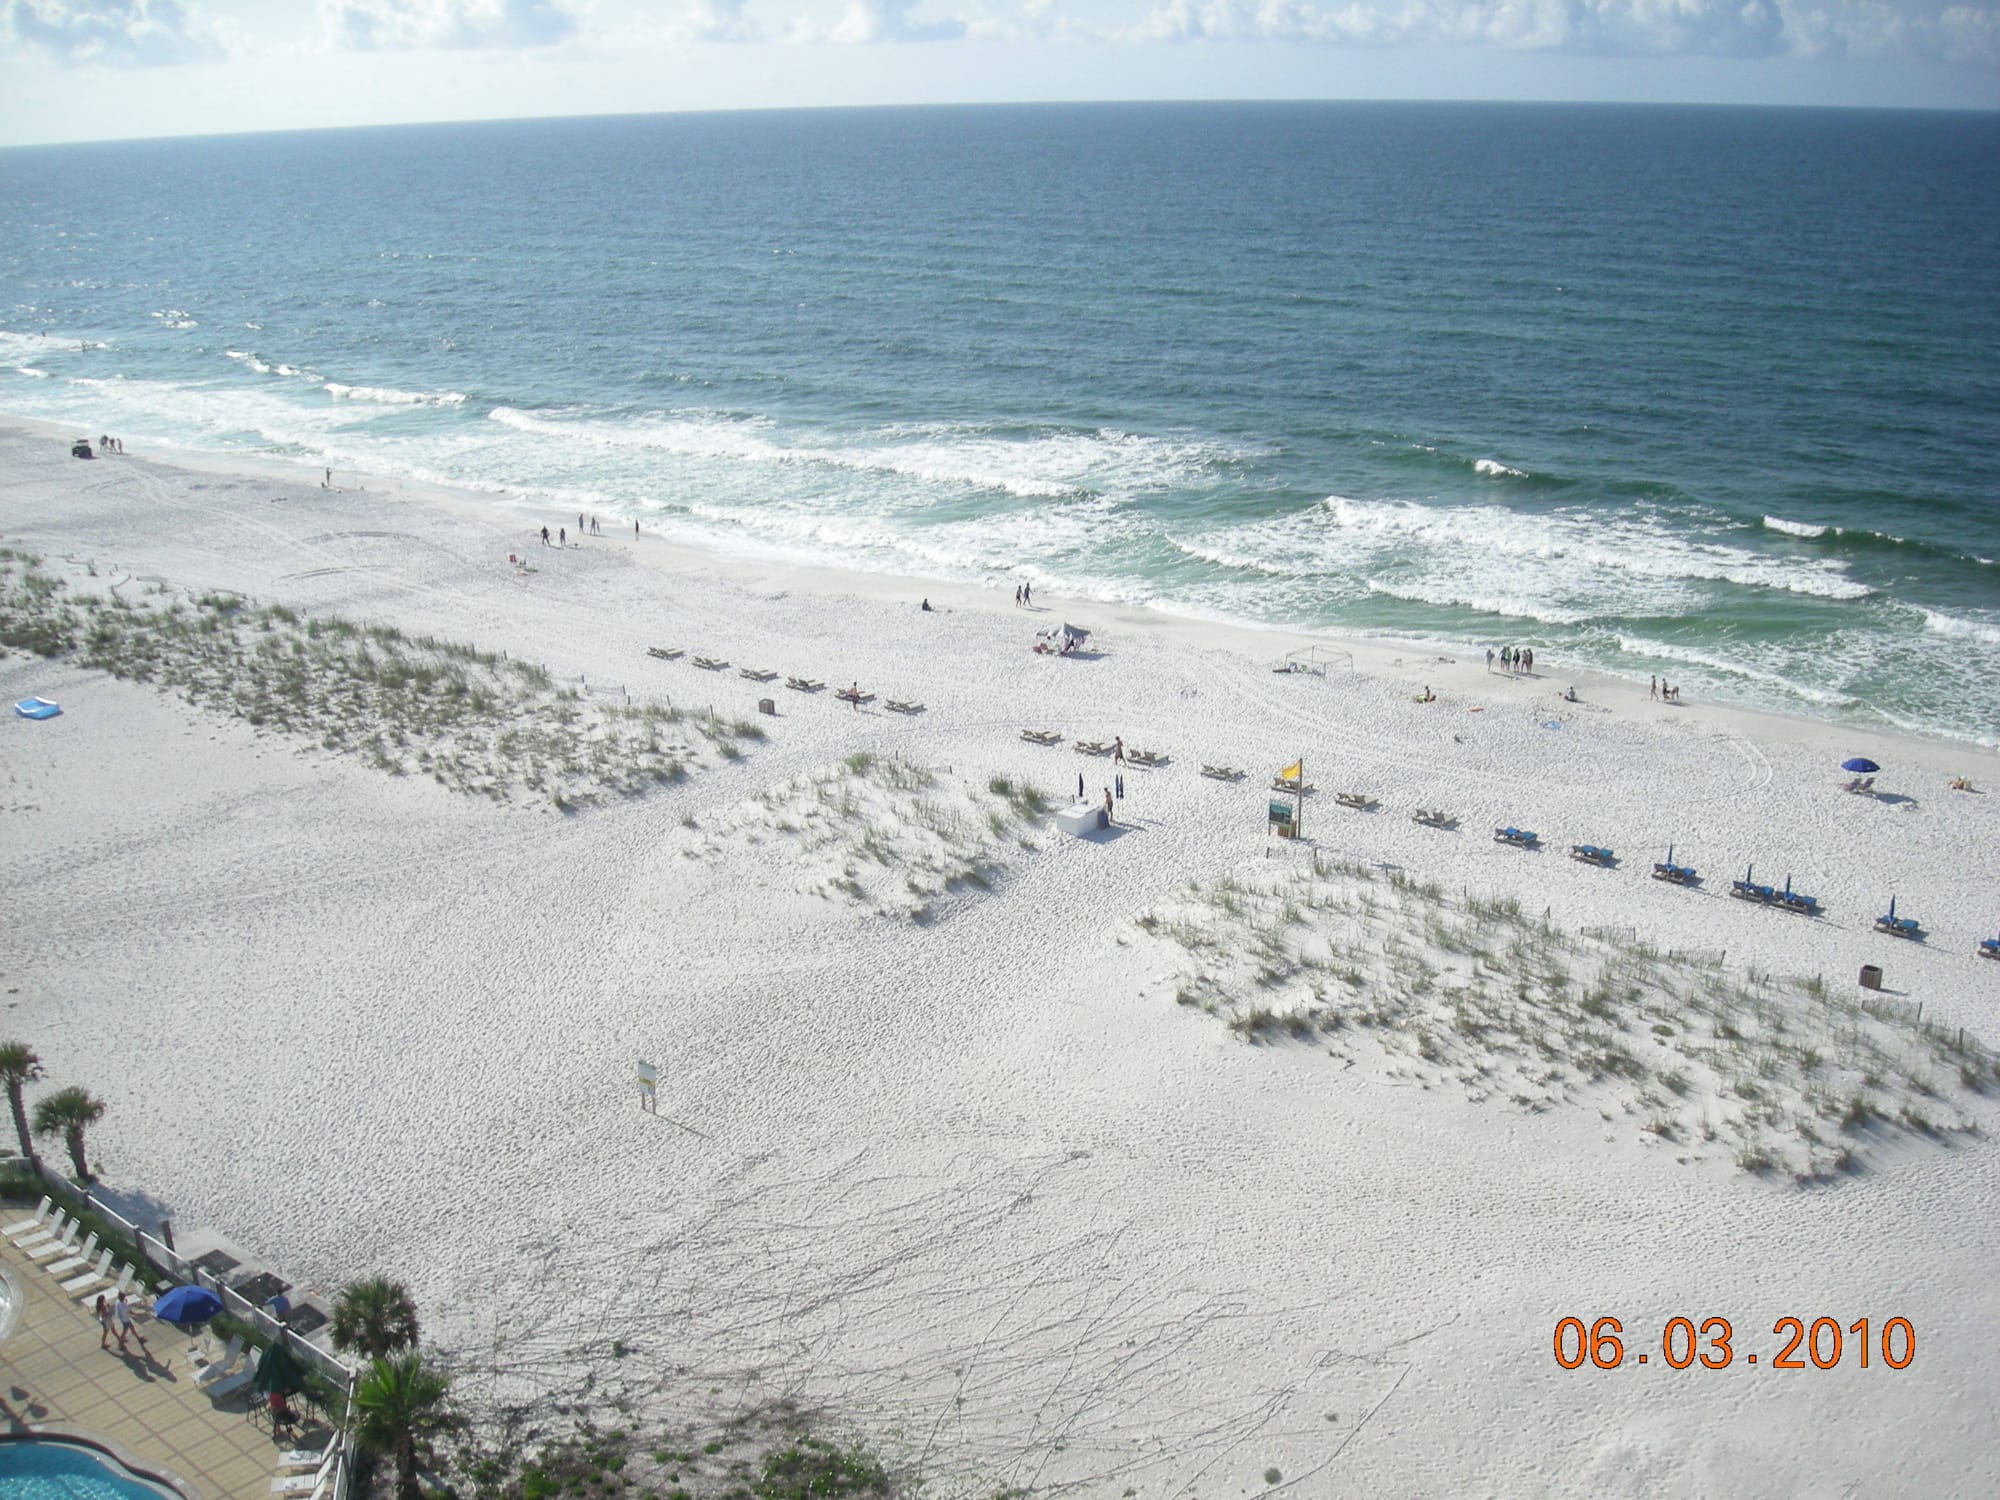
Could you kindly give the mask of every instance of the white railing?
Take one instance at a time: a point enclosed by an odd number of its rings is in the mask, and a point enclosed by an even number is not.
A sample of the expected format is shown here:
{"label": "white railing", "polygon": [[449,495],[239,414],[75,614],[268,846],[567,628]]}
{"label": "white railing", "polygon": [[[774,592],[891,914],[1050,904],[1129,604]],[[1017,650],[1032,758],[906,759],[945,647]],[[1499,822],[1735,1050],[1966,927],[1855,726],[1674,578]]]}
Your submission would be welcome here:
{"label": "white railing", "polygon": [[349,1500],[353,1479],[353,1426],[352,1403],[357,1373],[335,1355],[314,1344],[227,1285],[219,1275],[202,1270],[160,1238],[145,1231],[43,1161],[35,1163],[39,1175],[57,1200],[79,1199],[90,1212],[120,1230],[136,1250],[140,1259],[154,1268],[172,1273],[186,1284],[204,1285],[216,1293],[230,1315],[251,1326],[273,1342],[283,1342],[289,1351],[309,1364],[341,1390],[344,1398],[342,1417],[330,1440],[339,1447],[334,1479],[325,1500]]}

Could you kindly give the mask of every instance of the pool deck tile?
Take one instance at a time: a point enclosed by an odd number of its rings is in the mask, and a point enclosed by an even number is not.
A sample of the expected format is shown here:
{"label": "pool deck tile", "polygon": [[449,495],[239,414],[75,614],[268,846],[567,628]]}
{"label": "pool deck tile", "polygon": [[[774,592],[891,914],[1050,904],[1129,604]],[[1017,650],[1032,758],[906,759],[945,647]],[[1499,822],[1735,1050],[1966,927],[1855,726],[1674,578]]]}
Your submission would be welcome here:
{"label": "pool deck tile", "polygon": [[280,1446],[265,1428],[247,1418],[248,1399],[242,1391],[218,1404],[193,1385],[184,1340],[172,1329],[144,1327],[151,1349],[143,1355],[135,1345],[129,1354],[98,1348],[99,1332],[91,1306],[73,1303],[49,1275],[8,1242],[0,1250],[0,1263],[20,1300],[11,1330],[0,1347],[0,1419],[9,1433],[36,1430],[71,1432],[108,1443],[137,1468],[161,1472],[184,1486],[192,1500],[268,1500]]}

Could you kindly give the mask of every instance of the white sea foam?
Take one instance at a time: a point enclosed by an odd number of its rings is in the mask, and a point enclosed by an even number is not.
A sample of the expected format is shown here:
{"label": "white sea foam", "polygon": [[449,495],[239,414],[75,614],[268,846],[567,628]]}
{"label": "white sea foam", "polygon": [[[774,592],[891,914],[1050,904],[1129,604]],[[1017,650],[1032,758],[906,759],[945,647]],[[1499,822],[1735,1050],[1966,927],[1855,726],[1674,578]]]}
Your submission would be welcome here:
{"label": "white sea foam", "polygon": [[163,327],[176,330],[190,330],[199,327],[198,321],[191,317],[184,309],[156,310],[150,315],[160,322]]}
{"label": "white sea foam", "polygon": [[226,357],[258,373],[271,373],[272,367],[254,353],[246,351],[224,350]]}
{"label": "white sea foam", "polygon": [[958,485],[998,491],[1025,499],[1057,499],[1093,493],[1123,495],[1167,488],[1209,467],[1240,457],[1238,450],[1203,440],[1144,436],[1111,429],[1008,435],[975,425],[907,425],[881,429],[854,445],[787,441],[769,419],[698,410],[668,413],[628,422],[540,415],[501,405],[489,412],[490,419],[517,430],[599,448],[640,448],[679,456],[894,475],[934,485]]}
{"label": "white sea foam", "polygon": [[413,405],[450,406],[462,404],[467,398],[463,393],[453,392],[429,393],[403,391],[395,388],[351,385],[328,380],[322,387],[334,401],[354,401],[382,405]]}
{"label": "white sea foam", "polygon": [[1494,477],[1515,477],[1524,478],[1528,477],[1527,472],[1490,458],[1480,458],[1473,465],[1474,470],[1478,473]]}
{"label": "white sea foam", "polygon": [[15,366],[16,373],[32,378],[43,379],[49,378],[47,372],[28,365]]}
{"label": "white sea foam", "polygon": [[1460,557],[1503,555],[1520,561],[1555,564],[1573,577],[1582,568],[1668,580],[1723,582],[1835,599],[1860,599],[1874,591],[1848,575],[1845,562],[1837,558],[1772,558],[1744,548],[1691,539],[1652,515],[1609,517],[1579,508],[1530,513],[1501,506],[1432,506],[1410,501],[1360,501],[1334,496],[1322,503],[1340,529],[1409,547],[1436,550]]}
{"label": "white sea foam", "polygon": [[1725,657],[1697,648],[1636,636],[1619,635],[1616,643],[1621,652],[1644,659],[1677,661],[1731,678],[1752,681],[1819,705],[1834,707],[1853,707],[1862,701],[1853,695],[1759,666],[1740,658]]}
{"label": "white sea foam", "polygon": [[2000,646],[2000,624],[1968,619],[1938,611],[1923,608],[1922,613],[1927,631],[1938,635]]}
{"label": "white sea foam", "polygon": [[43,334],[0,330],[0,358],[10,362],[27,362],[64,352],[73,352],[84,346],[84,341],[73,339],[59,339]]}
{"label": "white sea foam", "polygon": [[1763,526],[1770,530],[1805,539],[1815,539],[1825,536],[1830,528],[1825,525],[1817,525],[1793,521],[1772,515],[1766,514],[1762,519]]}
{"label": "white sea foam", "polygon": [[1593,618],[1592,611],[1529,594],[1505,592],[1504,580],[1468,581],[1457,577],[1432,575],[1413,578],[1368,577],[1365,588],[1371,593],[1408,602],[1467,609],[1517,619],[1556,625],[1576,625]]}

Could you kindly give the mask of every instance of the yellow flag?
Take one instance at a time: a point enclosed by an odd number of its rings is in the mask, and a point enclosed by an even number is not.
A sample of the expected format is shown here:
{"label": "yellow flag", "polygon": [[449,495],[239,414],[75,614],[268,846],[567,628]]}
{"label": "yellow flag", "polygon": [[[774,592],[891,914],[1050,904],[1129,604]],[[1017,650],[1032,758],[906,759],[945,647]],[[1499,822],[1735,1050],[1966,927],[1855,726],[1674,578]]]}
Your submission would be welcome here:
{"label": "yellow flag", "polygon": [[1280,779],[1295,780],[1301,779],[1302,773],[1302,759],[1281,769],[1279,773]]}

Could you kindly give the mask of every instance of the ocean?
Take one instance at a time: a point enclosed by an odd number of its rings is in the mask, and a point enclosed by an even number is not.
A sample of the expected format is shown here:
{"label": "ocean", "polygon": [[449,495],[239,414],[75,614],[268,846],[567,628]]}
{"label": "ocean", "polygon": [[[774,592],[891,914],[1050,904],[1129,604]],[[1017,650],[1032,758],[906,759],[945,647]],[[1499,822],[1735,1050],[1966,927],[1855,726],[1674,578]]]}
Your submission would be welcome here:
{"label": "ocean", "polygon": [[1693,697],[2000,745],[2000,116],[1812,110],[1417,104],[1173,104],[796,111],[389,128],[0,151],[0,407],[168,457],[251,452],[470,488],[553,525],[581,511],[721,552],[998,584],[1280,628],[1536,649],[1538,662],[1669,677]]}

